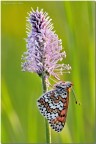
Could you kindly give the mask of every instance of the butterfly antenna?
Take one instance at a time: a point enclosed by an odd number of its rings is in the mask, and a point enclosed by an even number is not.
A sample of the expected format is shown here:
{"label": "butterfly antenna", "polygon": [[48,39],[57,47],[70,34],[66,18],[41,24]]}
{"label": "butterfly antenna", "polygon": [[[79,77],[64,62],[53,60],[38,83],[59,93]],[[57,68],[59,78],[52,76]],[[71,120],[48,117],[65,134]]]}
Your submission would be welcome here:
{"label": "butterfly antenna", "polygon": [[75,99],[75,103],[79,105],[80,105],[80,102],[79,104],[76,98],[76,95],[73,88],[72,87],[72,91]]}

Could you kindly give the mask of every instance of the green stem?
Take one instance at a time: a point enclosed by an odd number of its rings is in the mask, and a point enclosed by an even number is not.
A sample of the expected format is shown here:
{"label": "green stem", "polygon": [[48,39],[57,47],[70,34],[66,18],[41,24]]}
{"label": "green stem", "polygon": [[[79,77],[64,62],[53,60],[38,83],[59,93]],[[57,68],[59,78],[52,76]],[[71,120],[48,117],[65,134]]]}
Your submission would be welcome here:
{"label": "green stem", "polygon": [[[51,143],[51,131],[49,131],[49,125],[47,120],[45,118],[45,122],[46,132],[46,143],[49,144]],[[43,72],[42,77],[42,82],[43,92],[44,94],[47,90],[45,78],[45,74]]]}

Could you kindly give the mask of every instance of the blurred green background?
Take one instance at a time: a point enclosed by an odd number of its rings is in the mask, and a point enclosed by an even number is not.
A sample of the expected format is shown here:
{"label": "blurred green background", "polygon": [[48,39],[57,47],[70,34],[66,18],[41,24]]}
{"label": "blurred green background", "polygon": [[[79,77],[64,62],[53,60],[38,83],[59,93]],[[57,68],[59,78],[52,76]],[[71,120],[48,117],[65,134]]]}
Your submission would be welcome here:
{"label": "blurred green background", "polygon": [[94,42],[95,41],[94,34],[94,2],[54,2],[18,2],[10,2],[1,2],[1,35],[2,43],[1,41],[2,63],[2,119],[1,127],[2,137],[2,142],[17,142],[36,143],[45,142],[45,127],[44,120],[43,116],[39,112],[36,103],[37,98],[42,95],[41,79],[35,74],[21,71],[21,56],[26,49],[24,38],[26,38],[26,17],[31,8],[36,9],[37,7],[42,8],[47,12],[52,19],[56,32],[61,40],[62,39],[64,49],[67,53],[67,57],[64,63],[68,63],[72,66],[71,74],[65,74],[60,78],[63,80],[68,80],[74,82],[74,87],[77,97],[81,103],[80,106],[75,104],[74,98],[72,93],[70,93],[70,99],[66,123],[64,128],[61,133],[57,133],[51,129],[52,135],[52,142],[63,143],[82,143],[86,142],[95,143],[95,109],[94,111],[95,104],[94,89],[95,91],[94,80]]}

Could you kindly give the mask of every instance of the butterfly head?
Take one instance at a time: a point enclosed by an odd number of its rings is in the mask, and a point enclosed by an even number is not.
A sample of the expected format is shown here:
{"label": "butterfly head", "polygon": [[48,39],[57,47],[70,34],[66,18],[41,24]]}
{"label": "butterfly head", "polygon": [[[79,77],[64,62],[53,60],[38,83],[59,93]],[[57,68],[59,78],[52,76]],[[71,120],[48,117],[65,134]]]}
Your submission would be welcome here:
{"label": "butterfly head", "polygon": [[65,82],[59,81],[61,82],[59,82],[53,86],[57,87],[55,88],[61,88],[68,89],[69,90],[72,86],[73,85],[72,82],[67,81]]}

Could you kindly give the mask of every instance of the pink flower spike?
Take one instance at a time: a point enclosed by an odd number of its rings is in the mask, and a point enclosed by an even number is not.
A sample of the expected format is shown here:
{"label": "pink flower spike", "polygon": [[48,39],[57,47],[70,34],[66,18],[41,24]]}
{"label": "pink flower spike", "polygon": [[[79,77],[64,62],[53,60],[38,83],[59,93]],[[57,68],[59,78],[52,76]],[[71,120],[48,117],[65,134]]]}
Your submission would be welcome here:
{"label": "pink flower spike", "polygon": [[23,72],[24,71],[34,72],[38,74],[40,77],[45,71],[45,75],[47,79],[51,75],[58,79],[59,75],[63,73],[64,70],[68,70],[68,72],[71,68],[69,64],[61,64],[57,62],[64,60],[62,59],[67,57],[66,56],[65,50],[64,52],[60,52],[62,51],[62,41],[58,39],[58,35],[53,31],[53,27],[54,28],[50,18],[46,12],[45,11],[44,13],[42,8],[39,12],[38,7],[36,11],[33,10],[28,13],[26,29],[27,29],[27,33],[26,44],[27,51],[23,54],[22,58],[23,62],[21,64]]}

